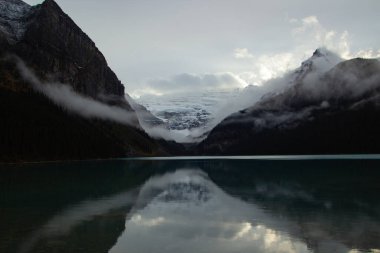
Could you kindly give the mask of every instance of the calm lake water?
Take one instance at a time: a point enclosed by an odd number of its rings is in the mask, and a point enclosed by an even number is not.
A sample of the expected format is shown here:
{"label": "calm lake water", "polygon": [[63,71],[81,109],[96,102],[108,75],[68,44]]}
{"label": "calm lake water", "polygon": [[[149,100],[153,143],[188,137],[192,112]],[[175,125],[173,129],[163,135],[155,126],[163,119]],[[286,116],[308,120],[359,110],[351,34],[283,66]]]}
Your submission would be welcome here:
{"label": "calm lake water", "polygon": [[123,160],[17,165],[0,165],[0,253],[50,252],[131,253],[244,252],[328,252],[380,252],[380,160],[373,157],[300,157],[271,157],[271,159],[235,159]]}

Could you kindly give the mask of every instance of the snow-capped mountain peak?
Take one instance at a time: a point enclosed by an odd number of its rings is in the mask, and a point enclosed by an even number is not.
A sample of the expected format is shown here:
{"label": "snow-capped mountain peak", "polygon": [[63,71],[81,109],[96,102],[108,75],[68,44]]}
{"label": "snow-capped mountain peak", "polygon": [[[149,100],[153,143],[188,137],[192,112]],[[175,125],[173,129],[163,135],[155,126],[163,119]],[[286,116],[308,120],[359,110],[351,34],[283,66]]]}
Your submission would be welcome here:
{"label": "snow-capped mountain peak", "polygon": [[301,64],[301,67],[296,70],[296,72],[300,72],[304,73],[312,71],[312,70],[320,72],[325,72],[332,68],[337,64],[343,60],[339,56],[325,48],[319,48],[314,51],[314,52],[312,56]]}

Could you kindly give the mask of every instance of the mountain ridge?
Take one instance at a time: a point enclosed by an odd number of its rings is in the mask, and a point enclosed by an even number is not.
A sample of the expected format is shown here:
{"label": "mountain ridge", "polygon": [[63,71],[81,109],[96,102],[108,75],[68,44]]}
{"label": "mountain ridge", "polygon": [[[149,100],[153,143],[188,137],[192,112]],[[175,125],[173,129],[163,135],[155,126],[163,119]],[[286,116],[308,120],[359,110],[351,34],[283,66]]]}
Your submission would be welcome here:
{"label": "mountain ridge", "polygon": [[211,131],[207,138],[197,146],[197,154],[239,155],[270,154],[326,154],[359,153],[378,153],[380,149],[374,140],[380,140],[380,134],[376,130],[380,125],[380,121],[376,119],[380,113],[379,101],[380,85],[380,62],[375,59],[363,59],[357,58],[337,63],[333,68],[322,71],[320,75],[315,75],[315,71],[310,72],[305,75],[297,69],[294,73],[301,74],[301,78],[297,80],[281,91],[264,97],[251,107],[231,115],[225,119]]}

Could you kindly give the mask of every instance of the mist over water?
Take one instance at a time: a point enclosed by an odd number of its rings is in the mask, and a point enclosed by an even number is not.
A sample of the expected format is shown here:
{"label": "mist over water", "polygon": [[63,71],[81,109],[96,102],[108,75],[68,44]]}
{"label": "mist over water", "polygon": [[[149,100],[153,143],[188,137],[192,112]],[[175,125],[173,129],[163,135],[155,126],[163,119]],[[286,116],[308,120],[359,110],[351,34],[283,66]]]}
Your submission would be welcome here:
{"label": "mist over water", "polygon": [[[3,225],[0,234],[0,252],[81,252],[85,249],[91,252],[218,252],[376,252],[380,249],[380,207],[378,201],[379,159],[368,160],[342,157],[339,161],[331,157],[323,161],[316,158],[300,160],[285,159],[269,160],[232,159],[228,160],[119,160],[104,162],[88,162],[53,164],[40,164],[2,168],[0,208],[0,220]],[[16,174],[18,183],[14,182]]]}

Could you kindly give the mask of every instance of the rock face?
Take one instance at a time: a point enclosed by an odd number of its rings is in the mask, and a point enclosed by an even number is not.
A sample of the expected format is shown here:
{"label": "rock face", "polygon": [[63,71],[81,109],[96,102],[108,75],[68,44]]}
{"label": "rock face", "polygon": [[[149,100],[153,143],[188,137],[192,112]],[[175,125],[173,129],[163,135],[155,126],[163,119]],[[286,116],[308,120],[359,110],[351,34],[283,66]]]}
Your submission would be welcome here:
{"label": "rock face", "polygon": [[32,7],[19,0],[0,0],[0,116],[1,120],[0,129],[0,161],[31,161],[104,158],[131,156],[147,156],[168,154],[166,150],[158,141],[154,140],[141,130],[141,126],[137,123],[136,127],[132,127],[102,119],[84,118],[59,106],[39,92],[33,89],[31,84],[25,81],[21,76],[15,64],[7,55],[15,55],[21,58],[38,76],[46,84],[57,82],[69,85],[77,92],[84,96],[125,110],[133,117],[135,111],[125,98],[124,87],[115,74],[108,66],[104,57],[92,41],[53,0],[47,0],[43,3]]}
{"label": "rock face", "polygon": [[19,0],[0,0],[0,28],[1,36],[5,40],[4,43],[10,43],[12,44],[20,40],[23,36],[25,32],[27,24],[28,17],[30,12],[32,8],[27,4]]}
{"label": "rock face", "polygon": [[293,78],[290,86],[280,92],[266,96],[254,105],[228,117],[212,130],[208,137],[198,147],[198,154],[230,155],[281,154],[331,154],[354,153],[380,153],[380,134],[378,130],[380,126],[380,61],[373,59],[353,59],[339,63],[330,69],[324,64],[320,65],[322,57],[327,56],[317,50],[311,59],[306,62],[292,74]]}
{"label": "rock face", "polygon": [[[57,81],[63,83],[72,85],[74,90],[88,96],[98,99],[105,97],[120,97],[124,96],[124,87],[115,74],[108,66],[104,57],[93,42],[53,0],[47,0],[42,4],[32,7],[18,0],[6,1],[2,0],[1,4],[3,25],[7,29],[0,29],[7,33],[10,46],[10,51],[21,57],[30,66],[37,70],[42,77],[49,77],[50,81]],[[13,14],[15,9],[18,10],[17,15]]]}

